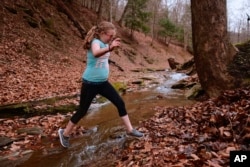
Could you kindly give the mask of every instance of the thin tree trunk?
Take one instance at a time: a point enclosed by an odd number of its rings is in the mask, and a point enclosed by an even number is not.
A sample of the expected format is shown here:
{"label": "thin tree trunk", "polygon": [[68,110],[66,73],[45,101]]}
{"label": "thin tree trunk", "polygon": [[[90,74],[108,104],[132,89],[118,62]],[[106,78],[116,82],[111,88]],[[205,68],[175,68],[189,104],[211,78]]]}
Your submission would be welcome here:
{"label": "thin tree trunk", "polygon": [[100,0],[100,1],[97,13],[98,17],[97,18],[97,22],[101,22],[100,21],[102,17],[102,15],[103,11],[102,13],[103,9],[103,0]]}
{"label": "thin tree trunk", "polygon": [[125,17],[125,15],[126,15],[131,3],[132,3],[132,0],[128,0],[128,1],[121,16],[120,21],[119,19],[118,23],[121,27],[123,25],[123,21]]}
{"label": "thin tree trunk", "polygon": [[113,20],[113,10],[112,12],[113,7],[112,0],[109,0],[109,9],[110,13],[109,14],[109,19],[111,23]]}

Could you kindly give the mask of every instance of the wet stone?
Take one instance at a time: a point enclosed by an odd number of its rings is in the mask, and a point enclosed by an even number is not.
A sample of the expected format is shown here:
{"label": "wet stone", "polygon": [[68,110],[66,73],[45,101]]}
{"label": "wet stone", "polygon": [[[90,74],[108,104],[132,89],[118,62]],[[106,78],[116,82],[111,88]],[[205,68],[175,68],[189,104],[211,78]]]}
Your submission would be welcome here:
{"label": "wet stone", "polygon": [[15,167],[26,161],[30,158],[34,151],[32,150],[27,150],[19,152],[14,152],[5,156],[0,156],[0,166],[7,167]]}
{"label": "wet stone", "polygon": [[112,139],[118,139],[126,137],[125,136],[125,134],[120,132],[116,132],[118,133],[111,134],[110,137]]}
{"label": "wet stone", "polygon": [[1,136],[0,137],[0,147],[2,147],[10,144],[14,141],[13,140],[7,137]]}

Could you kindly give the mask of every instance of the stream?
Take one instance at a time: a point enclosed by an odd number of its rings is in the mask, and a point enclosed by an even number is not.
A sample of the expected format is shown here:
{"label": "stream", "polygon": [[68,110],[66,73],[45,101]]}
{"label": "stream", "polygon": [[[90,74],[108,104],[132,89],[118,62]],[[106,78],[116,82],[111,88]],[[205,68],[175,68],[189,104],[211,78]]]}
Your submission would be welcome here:
{"label": "stream", "polygon": [[[61,146],[59,142],[55,143],[53,148],[39,151],[36,151],[20,164],[17,166],[22,167],[72,167],[95,166],[110,167],[114,165],[112,157],[108,157],[108,153],[114,148],[121,148],[130,140],[135,140],[126,136],[124,127],[113,104],[108,103],[98,107],[91,106],[89,113],[78,123],[90,129],[82,137],[70,139],[71,147],[66,149]],[[154,107],[159,106],[180,106],[193,104],[195,101],[187,100],[183,94],[183,90],[171,89],[171,85],[188,76],[184,74],[165,71],[164,77],[161,76],[160,85],[152,85],[152,87],[138,92],[129,92],[122,96],[125,102],[130,119],[135,128],[139,125],[141,121],[151,118],[155,113]],[[160,77],[155,74],[150,74],[156,77]],[[51,141],[45,141],[49,143]]]}

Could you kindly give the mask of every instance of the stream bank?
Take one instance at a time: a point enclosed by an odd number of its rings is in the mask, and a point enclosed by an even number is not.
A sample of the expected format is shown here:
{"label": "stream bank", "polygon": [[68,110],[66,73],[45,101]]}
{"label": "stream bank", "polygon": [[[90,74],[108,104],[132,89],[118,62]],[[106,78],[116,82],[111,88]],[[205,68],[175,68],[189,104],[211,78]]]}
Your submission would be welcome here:
{"label": "stream bank", "polygon": [[[44,133],[48,129],[50,129],[50,134],[42,138],[40,134],[40,143],[36,145],[41,147],[32,151],[32,149],[28,152],[21,151],[25,145],[32,143],[31,140],[23,140],[28,143],[13,143],[21,149],[16,148],[15,152],[19,152],[15,160],[5,161],[9,165],[16,166],[14,162],[21,166],[27,167],[39,162],[40,166],[46,166],[50,163],[50,166],[69,166],[67,165],[80,166],[99,161],[101,158],[101,162],[105,163],[106,156],[113,148],[122,146],[132,139],[127,138],[115,108],[112,104],[108,103],[100,106],[93,104],[87,116],[82,119],[79,123],[79,129],[75,132],[80,132],[73,135],[71,142],[72,142],[72,147],[67,150],[63,149],[58,141],[57,130],[59,127],[64,126],[68,122],[66,121],[72,114],[72,112],[64,115],[44,116],[43,118],[51,121],[48,123],[43,123],[38,117],[25,120],[32,126],[32,121],[41,123],[40,126],[45,125],[42,129]],[[122,96],[124,100],[132,123],[135,127],[139,126],[140,122],[153,116],[155,112],[155,107],[162,106],[182,106],[191,104],[195,102],[186,99],[182,90],[174,90],[170,88],[171,84],[186,76],[169,72],[164,72],[164,75],[170,77],[159,77],[163,74],[158,74],[150,73],[150,76],[158,77],[161,79],[157,80],[159,84],[151,84],[140,91],[136,92],[128,92]]]}

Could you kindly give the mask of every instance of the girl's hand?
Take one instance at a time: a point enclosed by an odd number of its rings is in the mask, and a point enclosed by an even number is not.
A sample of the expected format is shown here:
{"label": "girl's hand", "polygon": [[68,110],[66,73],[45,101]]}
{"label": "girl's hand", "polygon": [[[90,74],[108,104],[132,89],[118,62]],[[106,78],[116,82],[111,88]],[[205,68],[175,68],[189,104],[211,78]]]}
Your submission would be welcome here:
{"label": "girl's hand", "polygon": [[115,38],[111,43],[109,46],[109,50],[111,51],[115,48],[120,46],[121,44],[121,39],[119,38]]}

